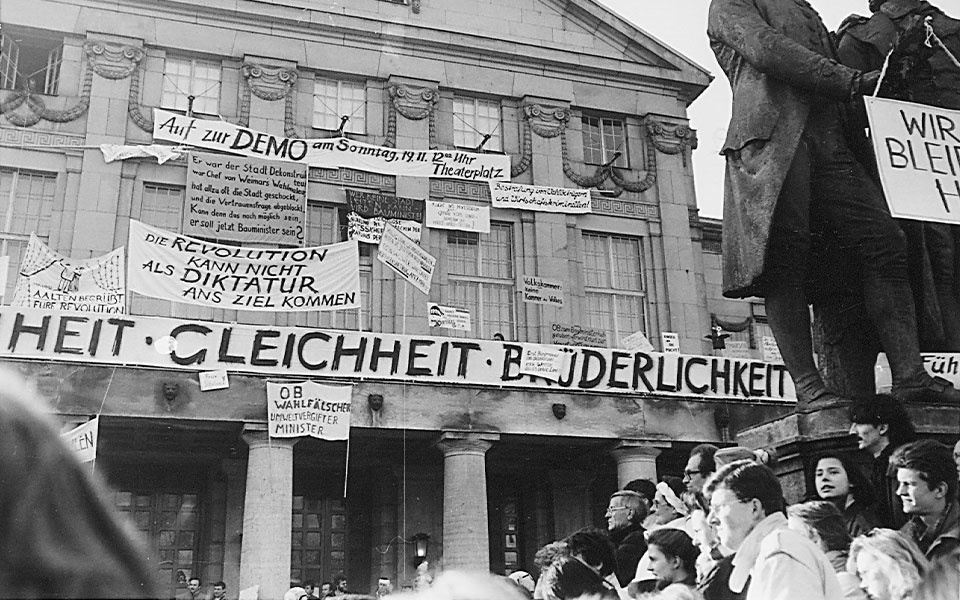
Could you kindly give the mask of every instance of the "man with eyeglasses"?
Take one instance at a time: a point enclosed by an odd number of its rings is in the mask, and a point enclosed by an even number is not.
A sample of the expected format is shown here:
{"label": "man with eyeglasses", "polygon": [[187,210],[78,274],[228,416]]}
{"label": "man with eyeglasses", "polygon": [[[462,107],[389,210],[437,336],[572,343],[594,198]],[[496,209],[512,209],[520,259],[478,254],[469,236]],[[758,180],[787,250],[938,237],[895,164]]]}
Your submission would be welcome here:
{"label": "man with eyeglasses", "polygon": [[716,527],[721,543],[736,552],[729,581],[729,589],[738,594],[746,589],[746,600],[840,600],[844,596],[833,567],[824,553],[805,536],[788,528],[782,488],[775,474],[767,467],[751,461],[737,461],[722,467],[708,479],[704,489],[710,500],[709,522]]}
{"label": "man with eyeglasses", "polygon": [[642,522],[645,515],[640,494],[630,491],[623,490],[614,493],[610,498],[606,514],[609,536],[615,547],[616,567],[615,573],[621,587],[626,587],[633,578],[639,561],[647,549]]}
{"label": "man with eyeglasses", "polygon": [[684,470],[683,482],[686,486],[688,492],[700,492],[708,476],[714,472],[716,468],[714,457],[719,448],[711,444],[700,444],[692,450]]}

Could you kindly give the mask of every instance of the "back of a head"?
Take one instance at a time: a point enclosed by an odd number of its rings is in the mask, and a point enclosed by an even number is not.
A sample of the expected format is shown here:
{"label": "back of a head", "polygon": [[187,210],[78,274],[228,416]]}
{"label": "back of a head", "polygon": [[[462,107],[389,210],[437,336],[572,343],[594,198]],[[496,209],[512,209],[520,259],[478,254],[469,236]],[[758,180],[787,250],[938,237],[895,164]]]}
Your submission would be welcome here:
{"label": "back of a head", "polygon": [[854,539],[851,545],[846,569],[864,579],[865,571],[858,569],[859,559],[863,554],[866,569],[882,573],[889,582],[894,597],[906,597],[907,593],[915,588],[929,567],[928,561],[913,541],[898,531],[890,529],[877,528]]}
{"label": "back of a head", "polygon": [[686,486],[681,478],[673,476],[665,476],[660,479],[664,483],[671,489],[678,498],[686,491]]}
{"label": "back of a head", "polygon": [[7,372],[0,372],[0,480],[3,484],[0,488],[0,589],[5,596],[24,598],[70,597],[156,597],[152,572],[147,566],[140,549],[114,514],[100,487],[61,439],[51,418],[39,412],[42,400],[29,390],[18,377]]}
{"label": "back of a head", "polygon": [[911,419],[900,401],[892,395],[886,394],[878,394],[874,396],[855,398],[847,411],[851,422],[858,424],[870,424],[876,426],[883,424],[888,426],[887,436],[890,444],[894,447],[913,441],[918,437]]}
{"label": "back of a head", "polygon": [[712,444],[701,444],[691,449],[690,457],[699,456],[699,470],[705,477],[716,471],[717,466],[715,462],[715,455],[720,448]]}
{"label": "back of a head", "polygon": [[656,485],[653,481],[646,479],[637,479],[629,482],[622,488],[626,491],[632,491],[638,493],[645,498],[649,503],[653,502],[656,492]]}
{"label": "back of a head", "polygon": [[605,531],[595,528],[583,528],[566,537],[563,541],[570,555],[579,557],[587,563],[598,568],[601,575],[606,577],[616,569],[616,557],[614,545]]}
{"label": "back of a head", "polygon": [[827,550],[836,551],[845,551],[850,547],[851,539],[846,529],[846,525],[842,512],[830,501],[816,500],[790,506],[787,509],[788,515],[802,520],[806,525],[814,530],[823,542]]}
{"label": "back of a head", "polygon": [[656,600],[704,600],[703,594],[695,588],[682,584],[671,584],[665,588],[658,594],[655,597]]}
{"label": "back of a head", "polygon": [[545,576],[550,590],[558,600],[577,599],[583,596],[597,595],[602,598],[609,598],[616,600],[617,596],[611,585],[603,580],[600,574],[584,562],[572,556],[570,557],[562,557],[553,563]]}
{"label": "back of a head", "polygon": [[391,598],[402,598],[412,600],[526,600],[526,594],[507,578],[487,573],[451,570],[444,572],[437,577],[429,588],[415,592],[391,596]]}
{"label": "back of a head", "polygon": [[891,455],[890,464],[896,468],[902,468],[915,470],[920,474],[920,478],[928,483],[931,489],[943,484],[947,485],[947,498],[953,498],[957,495],[958,477],[956,466],[953,462],[952,450],[947,446],[937,441],[930,439],[921,439],[900,447]]}
{"label": "back of a head", "polygon": [[769,468],[750,460],[741,460],[723,466],[707,480],[704,489],[706,496],[712,495],[719,488],[729,489],[739,500],[748,500],[754,498],[760,501],[766,515],[770,515],[776,512],[785,512],[785,502],[783,496],[782,487],[775,473]]}
{"label": "back of a head", "polygon": [[751,460],[755,461],[756,457],[753,451],[748,448],[740,446],[733,446],[720,449],[715,453],[714,459],[718,469],[733,462],[744,460]]}
{"label": "back of a head", "polygon": [[913,600],[956,600],[960,595],[960,548],[956,548],[950,553],[942,556],[933,562],[914,592]]}

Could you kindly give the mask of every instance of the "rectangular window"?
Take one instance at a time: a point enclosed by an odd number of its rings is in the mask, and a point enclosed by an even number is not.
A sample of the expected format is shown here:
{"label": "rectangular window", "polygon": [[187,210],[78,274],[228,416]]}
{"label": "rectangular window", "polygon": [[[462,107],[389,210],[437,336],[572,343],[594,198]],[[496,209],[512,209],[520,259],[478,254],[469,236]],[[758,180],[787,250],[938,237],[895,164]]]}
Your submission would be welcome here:
{"label": "rectangular window", "polygon": [[[372,323],[370,305],[372,281],[372,255],[369,244],[360,243],[360,269],[361,309],[355,310],[319,311],[317,326],[340,329],[363,330],[369,331]],[[348,210],[344,207],[316,204],[310,203],[308,207],[306,235],[306,244],[310,246],[327,245],[347,240],[346,214]]]}
{"label": "rectangular window", "polygon": [[181,58],[167,56],[165,63],[161,101],[161,108],[182,111],[187,111],[189,107],[189,95],[194,97],[192,112],[198,114],[219,115],[221,68],[219,62],[190,58]]}
{"label": "rectangular window", "polygon": [[459,231],[446,231],[445,255],[448,262],[449,286],[449,304],[470,312],[472,332],[443,330],[450,335],[491,338],[496,333],[502,333],[507,340],[516,339],[514,294],[515,286],[512,225],[502,223],[491,223],[491,232],[487,234]]}
{"label": "rectangular window", "polygon": [[[139,220],[146,224],[173,232],[180,232],[182,215],[185,198],[185,188],[181,186],[148,183],[144,183],[140,216]],[[173,305],[172,301],[145,296],[131,292],[129,296],[130,314],[140,314],[168,316],[172,315]]]}
{"label": "rectangular window", "polygon": [[484,150],[502,152],[501,118],[500,105],[498,101],[486,100],[475,98],[455,97],[453,101],[453,110],[454,142],[455,146],[461,148],[476,149],[481,143],[485,135],[491,136],[483,146]]}
{"label": "rectangular window", "polygon": [[582,120],[584,159],[587,164],[600,165],[606,164],[614,158],[616,151],[621,153],[612,164],[617,167],[628,168],[629,164],[627,153],[624,124],[622,120],[588,115],[584,114]]}
{"label": "rectangular window", "polygon": [[7,275],[7,283],[4,293],[4,300],[8,303],[12,300],[19,272],[22,255],[29,241],[31,233],[35,233],[44,243],[48,242],[51,225],[51,216],[56,190],[56,174],[32,171],[3,169],[0,172],[0,256],[9,256],[9,269]]}
{"label": "rectangular window", "polygon": [[339,129],[343,116],[348,117],[343,132],[361,135],[366,133],[365,122],[366,88],[364,83],[321,78],[316,78],[315,83],[314,94],[313,127],[319,129],[334,131]]}
{"label": "rectangular window", "polygon": [[586,303],[585,323],[590,327],[607,331],[610,345],[616,344],[624,337],[638,331],[647,332],[646,317],[646,300],[644,290],[640,242],[638,238],[589,233],[583,233],[584,254],[585,299]]}
{"label": "rectangular window", "polygon": [[18,32],[12,33],[5,31],[0,37],[0,88],[18,90],[27,88],[36,93],[55,96],[58,92],[63,42],[62,38],[47,38]]}

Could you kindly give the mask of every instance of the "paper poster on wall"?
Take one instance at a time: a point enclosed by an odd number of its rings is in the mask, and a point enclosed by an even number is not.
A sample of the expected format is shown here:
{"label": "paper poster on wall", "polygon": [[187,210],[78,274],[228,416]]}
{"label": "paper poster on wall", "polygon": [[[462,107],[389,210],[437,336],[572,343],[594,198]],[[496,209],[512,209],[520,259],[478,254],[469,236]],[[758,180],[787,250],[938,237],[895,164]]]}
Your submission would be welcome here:
{"label": "paper poster on wall", "polygon": [[751,354],[748,342],[741,340],[727,340],[725,343],[726,348],[722,350],[722,355],[726,357],[733,358],[747,359],[751,358]]}
{"label": "paper poster on wall", "polygon": [[415,242],[420,243],[422,232],[422,226],[419,222],[395,219],[386,219],[382,217],[365,218],[356,213],[352,212],[347,214],[348,226],[348,239],[371,244],[379,244],[382,238],[384,227],[388,222],[406,236]]}
{"label": "paper poster on wall", "polygon": [[668,332],[661,332],[661,337],[662,351],[665,353],[669,353],[680,354],[680,342],[678,333]]}
{"label": "paper poster on wall", "polygon": [[275,438],[290,438],[307,436],[325,440],[345,440],[349,438],[352,389],[352,385],[327,385],[310,381],[302,383],[277,383],[268,381],[266,385],[267,389],[267,405],[269,436]]}
{"label": "paper poster on wall", "polygon": [[303,246],[306,222],[306,208],[308,165],[288,164],[266,160],[196,152],[191,152],[187,161],[187,189],[181,230],[184,235],[234,241],[244,244],[259,244],[283,246]]}
{"label": "paper poster on wall", "polygon": [[621,346],[625,349],[632,352],[642,352],[649,353],[654,351],[654,347],[645,335],[643,331],[638,331],[621,339]]}
{"label": "paper poster on wall", "polygon": [[762,355],[765,362],[779,363],[783,362],[776,340],[774,336],[762,336]]}
{"label": "paper poster on wall", "polygon": [[430,302],[428,305],[428,318],[430,327],[438,327],[456,330],[471,331],[471,321],[469,311],[453,307],[442,306],[438,304]]}
{"label": "paper poster on wall", "polygon": [[326,246],[281,249],[253,248],[221,245],[173,233],[131,219],[129,238],[129,287],[131,291],[155,298],[227,309],[284,312],[352,309],[360,307],[359,249],[356,241],[348,241]]}
{"label": "paper poster on wall", "polygon": [[523,298],[524,302],[553,305],[554,306],[562,307],[564,302],[564,287],[561,281],[550,280],[531,276],[523,276]]}
{"label": "paper poster on wall", "polygon": [[466,231],[481,233],[490,233],[490,208],[471,205],[429,200],[426,203],[426,226],[430,228]]}
{"label": "paper poster on wall", "polygon": [[19,275],[11,305],[21,307],[46,308],[68,311],[123,314],[126,301],[124,249],[119,248],[103,256],[86,259],[70,259],[52,250],[35,235],[32,234],[20,264]]}
{"label": "paper poster on wall", "polygon": [[409,150],[371,145],[344,137],[311,139],[279,137],[241,127],[225,121],[203,120],[155,108],[153,138],[190,146],[276,161],[294,162],[322,168],[349,168],[388,175],[403,176],[460,179],[473,181],[510,180],[511,164],[509,155],[464,152],[457,150]]}
{"label": "paper poster on wall", "polygon": [[74,452],[80,462],[90,462],[96,459],[98,436],[99,438],[99,417],[96,417],[68,432],[61,434],[61,437]]}
{"label": "paper poster on wall", "polygon": [[603,348],[607,347],[607,331],[599,329],[560,323],[551,323],[551,344],[567,346],[577,346],[598,347]]}
{"label": "paper poster on wall", "polygon": [[424,293],[428,295],[436,262],[436,258],[388,223],[385,228],[377,253],[377,259],[391,268],[398,274]]}
{"label": "paper poster on wall", "polygon": [[571,359],[571,354],[563,349],[551,346],[535,344],[525,344],[521,355],[519,371],[524,374],[539,377],[553,381],[558,381],[565,374]]}
{"label": "paper poster on wall", "polygon": [[572,214],[584,214],[592,212],[591,198],[589,189],[577,189],[557,187],[537,186],[504,182],[490,182],[492,206],[496,208],[506,208]]}
{"label": "paper poster on wall", "polygon": [[4,303],[6,300],[6,290],[8,282],[10,257],[8,256],[0,256],[0,303]]}
{"label": "paper poster on wall", "polygon": [[365,218],[379,217],[420,223],[424,222],[425,201],[421,199],[406,198],[377,193],[346,189],[346,198],[350,210]]}
{"label": "paper poster on wall", "polygon": [[892,217],[956,224],[960,223],[960,111],[876,97],[864,96],[874,149],[884,192]]}

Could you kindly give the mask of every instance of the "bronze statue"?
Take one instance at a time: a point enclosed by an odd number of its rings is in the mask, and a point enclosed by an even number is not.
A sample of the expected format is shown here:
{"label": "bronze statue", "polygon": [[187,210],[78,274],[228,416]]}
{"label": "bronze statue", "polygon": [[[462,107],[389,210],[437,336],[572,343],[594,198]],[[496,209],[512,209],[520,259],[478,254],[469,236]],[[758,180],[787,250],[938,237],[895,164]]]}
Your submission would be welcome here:
{"label": "bronze statue", "polygon": [[[903,400],[960,401],[960,393],[947,380],[931,378],[923,368],[917,338],[913,300],[908,281],[904,235],[890,215],[880,191],[851,150],[841,114],[843,102],[873,91],[880,72],[866,72],[841,65],[832,39],[816,11],[804,0],[711,0],[707,27],[711,46],[733,89],[732,116],[723,150],[726,163],[723,251],[724,294],[729,297],[764,296],[770,325],[797,390],[798,412],[809,412],[838,404],[844,400],[826,387],[813,359],[808,301],[837,291],[824,286],[837,280],[823,273],[848,269],[856,273],[866,311],[891,365],[895,393]],[[836,246],[847,259],[835,266],[822,250],[825,242]]]}

